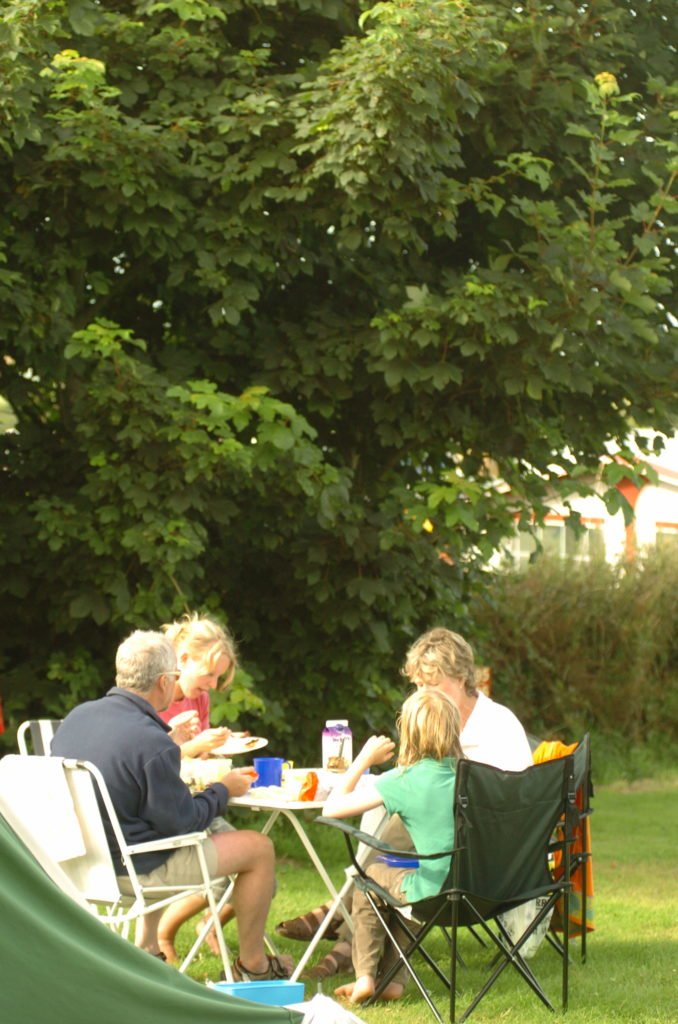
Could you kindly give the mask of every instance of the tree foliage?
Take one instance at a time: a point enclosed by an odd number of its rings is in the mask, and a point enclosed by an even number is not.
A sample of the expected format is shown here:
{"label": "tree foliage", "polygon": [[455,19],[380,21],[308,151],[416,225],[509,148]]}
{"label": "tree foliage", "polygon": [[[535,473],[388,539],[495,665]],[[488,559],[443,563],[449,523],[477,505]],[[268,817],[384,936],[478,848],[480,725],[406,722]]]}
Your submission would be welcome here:
{"label": "tree foliage", "polygon": [[[190,607],[221,612],[240,640],[248,684],[267,698],[263,729],[314,751],[319,720],[342,711],[367,728],[390,723],[398,696],[397,668],[408,640],[436,620],[465,628],[465,595],[513,521],[542,515],[554,490],[566,498],[597,463],[606,443],[669,428],[676,413],[676,349],[667,312],[676,274],[670,231],[676,209],[670,0],[527,3],[399,0],[369,8],[351,0],[118,0],[5,0],[0,27],[0,391],[17,416],[17,430],[3,435],[0,610],[6,627],[0,665],[7,708],[18,717],[35,703],[53,713],[108,686],[115,643],[133,626],[152,626]],[[242,686],[235,691],[239,710],[249,707]]]}

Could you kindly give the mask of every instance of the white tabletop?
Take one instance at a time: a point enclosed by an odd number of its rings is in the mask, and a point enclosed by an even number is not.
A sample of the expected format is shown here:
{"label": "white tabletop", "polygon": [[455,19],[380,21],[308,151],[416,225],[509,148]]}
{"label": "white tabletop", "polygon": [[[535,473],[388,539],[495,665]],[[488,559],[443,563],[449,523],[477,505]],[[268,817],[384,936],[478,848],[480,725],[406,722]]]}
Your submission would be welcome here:
{"label": "white tabletop", "polygon": [[253,787],[249,792],[241,796],[229,798],[229,805],[247,807],[254,809],[299,811],[310,810],[317,811],[323,808],[324,799],[304,801],[288,799],[282,787]]}

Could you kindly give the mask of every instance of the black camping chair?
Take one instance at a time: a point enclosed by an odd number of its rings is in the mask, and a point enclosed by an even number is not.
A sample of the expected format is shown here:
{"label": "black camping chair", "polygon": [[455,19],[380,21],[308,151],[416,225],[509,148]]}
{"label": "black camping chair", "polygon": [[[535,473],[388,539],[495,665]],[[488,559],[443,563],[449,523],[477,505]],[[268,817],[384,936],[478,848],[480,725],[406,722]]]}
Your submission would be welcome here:
{"label": "black camping chair", "polygon": [[[520,951],[561,897],[565,911],[562,944],[562,1005],[568,1007],[568,918],[571,869],[570,847],[577,816],[574,754],[515,772],[506,772],[478,762],[459,760],[454,802],[456,844],[447,883],[439,895],[413,904],[403,905],[374,881],[355,860],[352,842],[362,842],[389,856],[398,852],[340,820],[321,818],[316,820],[343,830],[356,873],[355,884],[364,893],[399,956],[392,968],[379,980],[374,1000],[402,966],[406,968],[439,1023],[443,1019],[411,962],[417,953],[450,990],[450,1021],[456,1020],[456,993],[459,928],[477,927],[497,954],[489,965],[487,978],[459,1019],[464,1022],[509,964],[513,967],[548,1009],[555,1009]],[[515,942],[499,919],[500,913],[540,896],[540,909]],[[450,961],[447,975],[423,945],[434,928],[444,928],[449,938]],[[552,869],[556,855],[562,869],[557,879]]]}

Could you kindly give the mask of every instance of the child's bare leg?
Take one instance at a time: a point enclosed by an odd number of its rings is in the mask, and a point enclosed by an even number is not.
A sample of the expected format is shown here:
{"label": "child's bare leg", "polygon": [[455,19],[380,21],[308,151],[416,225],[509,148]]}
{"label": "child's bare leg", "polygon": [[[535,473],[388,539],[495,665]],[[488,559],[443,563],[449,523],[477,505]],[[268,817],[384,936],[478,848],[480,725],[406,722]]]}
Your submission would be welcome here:
{"label": "child's bare leg", "polygon": [[[220,953],[217,936],[213,925],[206,934],[205,941],[213,954],[219,957]],[[234,918],[234,908],[229,904],[225,904],[219,912],[219,916],[222,926],[223,926]],[[207,919],[210,914],[206,914],[196,926],[196,934],[199,934]]]}
{"label": "child's bare leg", "polygon": [[164,909],[160,918],[158,929],[158,948],[165,955],[169,963],[176,963],[178,959],[174,944],[176,935],[180,926],[206,905],[206,900],[203,896],[193,894],[173,903]]}

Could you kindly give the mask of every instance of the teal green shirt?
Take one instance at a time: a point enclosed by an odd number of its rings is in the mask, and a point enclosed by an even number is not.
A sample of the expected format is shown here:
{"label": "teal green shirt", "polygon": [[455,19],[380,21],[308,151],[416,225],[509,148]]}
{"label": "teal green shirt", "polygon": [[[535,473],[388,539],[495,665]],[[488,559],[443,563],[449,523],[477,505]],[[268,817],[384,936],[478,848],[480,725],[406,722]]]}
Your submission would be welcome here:
{"label": "teal green shirt", "polygon": [[[389,814],[397,813],[408,830],[417,853],[432,853],[450,850],[454,847],[454,814],[455,762],[452,757],[439,761],[427,758],[409,767],[393,769],[375,778],[376,787]],[[439,894],[450,870],[451,856],[429,861],[422,861],[419,867],[406,875],[403,884],[403,890],[411,902]]]}

